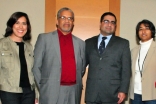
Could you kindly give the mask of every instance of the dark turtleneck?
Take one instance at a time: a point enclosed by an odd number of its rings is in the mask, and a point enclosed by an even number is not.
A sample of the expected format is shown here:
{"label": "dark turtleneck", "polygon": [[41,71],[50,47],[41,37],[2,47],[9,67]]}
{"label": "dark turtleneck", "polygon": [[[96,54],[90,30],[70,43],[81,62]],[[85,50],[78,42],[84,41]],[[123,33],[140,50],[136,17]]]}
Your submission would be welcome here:
{"label": "dark turtleneck", "polygon": [[21,69],[20,78],[20,82],[19,86],[23,88],[28,87],[30,87],[30,84],[28,76],[27,65],[24,52],[24,43],[22,42],[16,42],[19,47],[19,54],[20,64],[21,68],[19,69]]}

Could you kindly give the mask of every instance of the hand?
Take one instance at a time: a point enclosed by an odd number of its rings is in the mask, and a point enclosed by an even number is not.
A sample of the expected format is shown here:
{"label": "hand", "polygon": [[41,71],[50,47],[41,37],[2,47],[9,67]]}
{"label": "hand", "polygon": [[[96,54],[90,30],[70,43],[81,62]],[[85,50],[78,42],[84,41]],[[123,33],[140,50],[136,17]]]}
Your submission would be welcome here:
{"label": "hand", "polygon": [[121,92],[119,92],[118,95],[119,101],[118,99],[118,104],[122,103],[125,98],[126,98],[126,94]]}
{"label": "hand", "polygon": [[39,104],[39,102],[37,98],[35,100],[35,104]]}

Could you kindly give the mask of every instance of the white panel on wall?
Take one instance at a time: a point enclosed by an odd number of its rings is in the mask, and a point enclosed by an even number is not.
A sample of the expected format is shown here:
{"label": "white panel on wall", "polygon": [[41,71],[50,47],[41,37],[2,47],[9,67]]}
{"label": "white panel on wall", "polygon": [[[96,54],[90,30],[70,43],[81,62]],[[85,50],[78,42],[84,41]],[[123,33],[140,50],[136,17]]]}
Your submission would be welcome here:
{"label": "white panel on wall", "polygon": [[34,45],[36,41],[37,37],[39,33],[43,33],[44,32],[45,22],[45,0],[0,0],[0,19],[1,17],[0,22],[0,38],[2,38],[4,33],[5,33],[6,25],[7,20],[8,20],[12,13],[13,14],[15,12],[19,11],[27,13],[29,17],[31,23],[32,29],[32,42],[31,40],[32,45]]}
{"label": "white panel on wall", "polygon": [[130,45],[131,49],[135,47],[137,45],[135,35],[135,28],[138,22],[144,19],[147,19],[154,23],[155,27],[156,25],[156,12],[155,14],[156,6],[156,0],[121,0],[121,4],[120,19],[120,36],[125,38],[129,40],[130,41]]}

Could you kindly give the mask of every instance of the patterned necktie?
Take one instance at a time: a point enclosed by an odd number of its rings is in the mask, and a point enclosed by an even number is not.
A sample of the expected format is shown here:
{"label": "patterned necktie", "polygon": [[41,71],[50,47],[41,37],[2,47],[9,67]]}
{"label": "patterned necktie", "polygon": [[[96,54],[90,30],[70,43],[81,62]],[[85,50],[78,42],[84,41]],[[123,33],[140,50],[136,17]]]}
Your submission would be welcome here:
{"label": "patterned necktie", "polygon": [[105,39],[107,39],[107,37],[102,37],[102,40],[99,47],[99,53],[102,54],[104,52],[105,48]]}

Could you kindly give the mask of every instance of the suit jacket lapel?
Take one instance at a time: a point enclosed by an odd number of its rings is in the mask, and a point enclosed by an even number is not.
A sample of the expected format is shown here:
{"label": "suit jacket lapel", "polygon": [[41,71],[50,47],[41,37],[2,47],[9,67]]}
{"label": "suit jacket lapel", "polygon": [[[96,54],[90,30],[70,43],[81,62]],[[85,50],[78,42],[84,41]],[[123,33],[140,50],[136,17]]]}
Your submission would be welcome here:
{"label": "suit jacket lapel", "polygon": [[77,40],[73,35],[72,37],[74,50],[75,58],[76,66],[77,64],[78,54],[79,46]]}
{"label": "suit jacket lapel", "polygon": [[[154,41],[152,41],[151,45],[148,51],[144,64],[144,69],[146,69],[146,66],[147,68],[149,61],[150,63],[151,56],[152,58],[154,51],[155,53],[155,49],[156,45]],[[143,71],[144,71],[144,70],[143,69]]]}
{"label": "suit jacket lapel", "polygon": [[97,36],[95,36],[93,42],[93,51],[97,51],[95,52],[100,56],[99,50],[98,47],[98,39],[99,35]]}
{"label": "suit jacket lapel", "polygon": [[54,31],[52,34],[52,41],[54,46],[56,50],[57,55],[60,61],[61,64],[61,57],[60,50],[60,46],[59,39],[57,31]]}
{"label": "suit jacket lapel", "polygon": [[[135,48],[131,53],[132,65],[132,69],[136,69],[135,66],[136,68],[136,63],[138,56],[138,54],[140,50],[140,46],[138,46],[137,48],[136,46],[136,50]],[[135,70],[132,70],[133,75],[135,75]]]}
{"label": "suit jacket lapel", "polygon": [[106,47],[104,52],[102,53],[105,54],[110,48],[111,50],[111,48],[115,41],[116,40],[114,35],[112,35],[112,36]]}
{"label": "suit jacket lapel", "polygon": [[[105,49],[103,53],[101,54],[104,54],[103,57],[107,51],[112,48],[110,47],[114,44],[115,40],[116,40],[114,35],[113,34]],[[94,44],[95,44],[94,48],[100,56],[101,56],[98,49],[98,37],[99,36],[95,37]]]}

